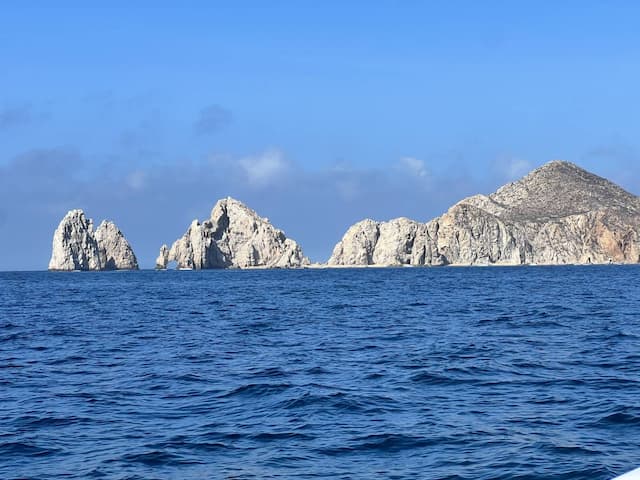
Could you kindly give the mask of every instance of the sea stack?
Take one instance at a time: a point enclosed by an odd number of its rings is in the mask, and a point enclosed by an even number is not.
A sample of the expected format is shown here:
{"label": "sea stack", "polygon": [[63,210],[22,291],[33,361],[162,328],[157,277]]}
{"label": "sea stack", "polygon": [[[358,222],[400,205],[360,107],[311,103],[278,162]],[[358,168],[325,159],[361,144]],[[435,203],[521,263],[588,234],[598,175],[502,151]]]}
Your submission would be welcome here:
{"label": "sea stack", "polygon": [[569,162],[553,161],[533,171],[523,178],[502,187],[490,195],[476,195],[465,199],[452,206],[445,214],[426,223],[420,223],[404,218],[383,222],[364,220],[351,227],[336,246],[328,262],[329,266],[468,265],[573,264],[639,263],[640,258],[640,199],[607,180],[584,170]]}
{"label": "sea stack", "polygon": [[175,241],[170,249],[165,245],[161,247],[156,266],[160,269],[166,268],[170,261],[175,261],[178,269],[254,268],[296,268],[308,265],[309,261],[303,254],[299,245],[270,223],[268,219],[262,217],[238,200],[229,197],[216,202],[209,219],[201,223],[194,219],[183,237]]}
{"label": "sea stack", "polygon": [[49,270],[63,271],[84,270],[138,270],[138,265],[136,257],[129,243],[115,224],[110,221],[103,221],[94,232],[93,221],[86,218],[82,210],[76,209],[68,212],[60,223],[53,236],[52,255],[49,264]]}

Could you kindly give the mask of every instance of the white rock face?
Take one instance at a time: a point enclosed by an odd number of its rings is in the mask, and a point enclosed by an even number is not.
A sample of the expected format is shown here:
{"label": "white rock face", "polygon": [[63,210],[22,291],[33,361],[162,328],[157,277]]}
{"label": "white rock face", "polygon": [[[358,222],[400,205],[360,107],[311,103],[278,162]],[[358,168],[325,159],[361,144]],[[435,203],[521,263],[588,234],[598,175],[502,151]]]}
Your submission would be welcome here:
{"label": "white rock face", "polygon": [[137,260],[130,245],[115,224],[109,221],[103,221],[94,233],[92,220],[86,218],[82,210],[77,209],[68,212],[62,220],[54,233],[51,259],[49,263],[49,270],[71,271],[76,270],[101,270],[138,269]]}
{"label": "white rock face", "polygon": [[102,269],[109,270],[129,270],[138,269],[137,259],[130,245],[122,233],[113,222],[104,220],[98,227],[95,232],[95,237],[98,247],[99,257],[102,265]]}
{"label": "white rock face", "polygon": [[608,181],[567,162],[554,161],[547,164],[518,181],[505,186],[489,196],[477,195],[463,200],[450,208],[447,213],[424,224],[401,218],[386,222],[363,221],[351,227],[336,246],[328,265],[485,265],[623,263],[638,263],[640,259],[640,199]]}
{"label": "white rock face", "polygon": [[296,242],[285,237],[284,233],[271,225],[267,219],[263,218],[240,202],[229,197],[218,201],[212,211],[210,219],[202,223],[197,220],[193,221],[182,238],[176,240],[168,251],[166,245],[162,246],[156,262],[158,268],[166,268],[169,261],[177,261],[177,268],[207,269],[220,268],[295,268],[308,265],[309,261],[303,254],[301,249]]}
{"label": "white rock face", "polygon": [[156,260],[156,269],[161,269],[165,268],[168,264],[169,260],[169,249],[166,244],[163,244],[160,249],[160,251],[158,256]]}

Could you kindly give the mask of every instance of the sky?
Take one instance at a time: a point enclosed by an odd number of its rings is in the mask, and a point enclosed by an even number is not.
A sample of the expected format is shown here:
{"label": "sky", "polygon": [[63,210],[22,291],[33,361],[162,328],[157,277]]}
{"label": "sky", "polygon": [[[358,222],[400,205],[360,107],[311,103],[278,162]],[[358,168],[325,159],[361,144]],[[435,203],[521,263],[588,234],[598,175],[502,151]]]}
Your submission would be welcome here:
{"label": "sky", "polygon": [[79,207],[97,223],[106,218],[115,221],[134,248],[142,268],[152,268],[160,246],[180,238],[193,218],[207,219],[216,200],[230,195],[244,202],[300,243],[312,261],[325,261],[348,226],[366,217],[384,221],[402,215],[426,222],[469,194],[488,193],[551,160],[568,160],[616,182],[633,193],[640,194],[640,2],[630,1],[321,1],[50,2],[6,0],[0,12],[0,270],[46,270],[54,229],[68,210]]}

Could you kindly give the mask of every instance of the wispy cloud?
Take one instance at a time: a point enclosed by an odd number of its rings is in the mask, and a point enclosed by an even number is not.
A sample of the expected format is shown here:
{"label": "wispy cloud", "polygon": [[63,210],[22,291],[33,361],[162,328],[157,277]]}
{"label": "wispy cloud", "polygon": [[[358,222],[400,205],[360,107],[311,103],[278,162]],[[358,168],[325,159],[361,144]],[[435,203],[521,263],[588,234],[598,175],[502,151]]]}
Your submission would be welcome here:
{"label": "wispy cloud", "polygon": [[142,190],[146,186],[147,178],[147,173],[143,170],[136,170],[126,175],[125,181],[126,183],[132,190]]}
{"label": "wispy cloud", "polygon": [[[32,182],[38,182],[42,181],[55,182],[65,178],[73,178],[82,168],[84,160],[78,151],[71,147],[56,147],[45,149],[33,149],[25,152],[15,157],[6,165],[0,169],[4,174],[4,178],[18,178],[25,181],[31,179]],[[37,192],[38,183],[31,184],[31,188]]]}
{"label": "wispy cloud", "polygon": [[266,186],[282,179],[287,173],[289,169],[289,165],[281,151],[277,149],[270,149],[258,155],[246,157],[239,160],[239,164],[242,168],[250,184],[256,186]]}
{"label": "wispy cloud", "polygon": [[429,176],[429,172],[424,161],[420,159],[413,157],[404,157],[399,160],[400,166],[407,172],[411,175],[418,178],[425,178]]}
{"label": "wispy cloud", "polygon": [[204,135],[214,134],[232,122],[233,116],[230,111],[218,105],[211,105],[202,109],[199,113],[194,125],[194,129],[197,134]]}
{"label": "wispy cloud", "polygon": [[533,164],[529,161],[525,159],[513,156],[500,156],[492,162],[492,169],[499,180],[504,181],[513,181],[525,175],[533,169]]}
{"label": "wispy cloud", "polygon": [[507,176],[511,179],[516,179],[528,173],[532,169],[532,165],[529,161],[521,159],[513,159],[508,163],[506,172]]}
{"label": "wispy cloud", "polygon": [[41,116],[36,114],[31,106],[27,105],[13,105],[9,106],[6,106],[0,110],[0,131],[7,130],[19,126],[29,124],[40,118]]}

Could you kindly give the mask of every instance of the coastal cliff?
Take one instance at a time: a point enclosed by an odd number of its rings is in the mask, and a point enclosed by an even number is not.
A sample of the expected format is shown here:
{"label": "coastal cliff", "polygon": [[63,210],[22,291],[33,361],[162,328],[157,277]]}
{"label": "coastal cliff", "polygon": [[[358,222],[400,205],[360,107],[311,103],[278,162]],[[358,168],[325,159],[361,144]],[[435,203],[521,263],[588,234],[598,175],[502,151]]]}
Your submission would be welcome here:
{"label": "coastal cliff", "polygon": [[114,223],[109,221],[103,221],[94,232],[93,221],[87,218],[82,210],[76,209],[68,212],[62,220],[54,233],[52,245],[52,255],[48,266],[49,270],[65,271],[80,270],[138,270],[138,265],[136,257],[130,245],[122,233]]}
{"label": "coastal cliff", "polygon": [[478,195],[467,198],[452,206],[445,214],[426,223],[420,223],[403,217],[386,222],[364,220],[350,227],[335,248],[328,262],[328,266],[405,265],[488,265],[626,263],[638,263],[640,259],[640,199],[607,180],[588,172],[569,162],[553,161],[535,170],[522,179],[504,186],[491,195]]}
{"label": "coastal cliff", "polygon": [[295,268],[309,265],[309,260],[304,256],[300,247],[294,240],[287,238],[283,232],[272,225],[269,220],[260,216],[241,202],[229,197],[216,202],[209,219],[201,223],[197,220],[193,221],[184,235],[169,248],[165,244],[161,248],[156,263],[157,268],[164,269],[174,260],[178,268],[197,269],[236,268]]}

